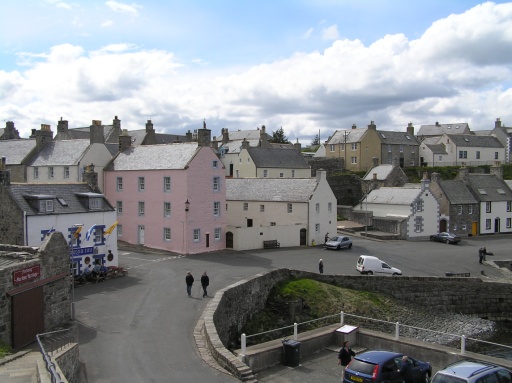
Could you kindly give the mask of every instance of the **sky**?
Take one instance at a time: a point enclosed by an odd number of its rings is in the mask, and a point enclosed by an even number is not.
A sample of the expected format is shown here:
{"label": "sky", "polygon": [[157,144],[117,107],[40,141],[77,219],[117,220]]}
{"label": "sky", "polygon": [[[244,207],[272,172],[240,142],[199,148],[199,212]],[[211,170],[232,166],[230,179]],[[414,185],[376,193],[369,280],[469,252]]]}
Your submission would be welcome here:
{"label": "sky", "polygon": [[417,129],[426,124],[468,122],[471,130],[491,130],[497,117],[507,126],[512,126],[512,3],[463,0],[243,0],[142,0],[138,1],[62,0],[1,0],[0,8],[0,115],[4,122],[13,121],[21,136],[27,138],[32,130],[49,123],[55,134],[58,119],[68,120],[70,128],[90,126],[94,119],[109,125],[117,115],[125,130],[144,129],[147,120],[151,120],[157,132],[179,134],[201,128],[204,120],[214,136],[219,136],[223,127],[231,131],[256,129],[264,125],[269,134],[282,128],[288,140],[309,145],[318,134],[322,143],[337,130],[365,127],[373,120],[379,130],[405,131],[409,122]]}

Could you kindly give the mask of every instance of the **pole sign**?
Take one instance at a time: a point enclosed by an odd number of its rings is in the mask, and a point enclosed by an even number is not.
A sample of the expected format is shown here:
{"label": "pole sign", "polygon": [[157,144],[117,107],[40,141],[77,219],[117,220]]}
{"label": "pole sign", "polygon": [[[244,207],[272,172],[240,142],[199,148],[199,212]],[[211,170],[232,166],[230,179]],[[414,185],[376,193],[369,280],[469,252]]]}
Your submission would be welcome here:
{"label": "pole sign", "polygon": [[15,271],[13,273],[13,285],[17,285],[26,282],[34,280],[40,278],[41,274],[41,272],[40,265],[34,265],[34,266]]}

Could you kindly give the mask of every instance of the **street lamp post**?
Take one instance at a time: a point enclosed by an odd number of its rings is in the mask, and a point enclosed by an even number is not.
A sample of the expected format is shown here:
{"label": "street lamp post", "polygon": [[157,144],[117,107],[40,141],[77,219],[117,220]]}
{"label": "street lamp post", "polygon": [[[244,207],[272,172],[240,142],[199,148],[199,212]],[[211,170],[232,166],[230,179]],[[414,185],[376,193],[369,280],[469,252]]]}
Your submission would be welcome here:
{"label": "street lamp post", "polygon": [[[71,237],[69,242],[70,258],[70,266],[71,288],[71,317],[73,321],[75,319],[74,294],[74,282],[75,284],[74,277],[74,261],[73,263],[74,248],[73,244],[75,237],[76,230],[72,230]],[[71,228],[78,229],[78,228],[83,226],[83,224],[73,224]]]}
{"label": "street lamp post", "polygon": [[188,251],[187,233],[186,235],[188,228],[188,221],[187,223],[188,216],[188,212],[190,207],[190,203],[188,199],[188,197],[185,203],[185,215],[184,230],[183,234],[184,238],[184,245],[185,243],[184,250],[186,255]]}

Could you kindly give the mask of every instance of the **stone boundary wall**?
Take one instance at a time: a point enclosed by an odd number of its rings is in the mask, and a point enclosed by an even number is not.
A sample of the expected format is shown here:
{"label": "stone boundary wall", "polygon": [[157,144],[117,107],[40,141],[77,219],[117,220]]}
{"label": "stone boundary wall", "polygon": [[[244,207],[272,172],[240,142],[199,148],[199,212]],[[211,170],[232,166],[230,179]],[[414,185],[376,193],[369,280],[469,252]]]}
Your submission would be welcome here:
{"label": "stone boundary wall", "polygon": [[270,291],[276,283],[293,278],[308,278],[350,289],[389,294],[397,299],[415,303],[421,302],[422,306],[434,311],[443,312],[447,311],[496,320],[510,320],[512,316],[512,284],[493,282],[485,282],[477,278],[427,277],[403,277],[355,276],[318,274],[310,272],[285,269],[279,269],[257,275],[240,281],[219,291],[209,303],[204,312],[204,331],[206,344],[209,350],[218,363],[242,381],[247,381],[252,373],[247,365],[241,362],[228,348],[234,349],[235,344],[230,337],[237,336],[242,327],[259,311],[265,306]]}

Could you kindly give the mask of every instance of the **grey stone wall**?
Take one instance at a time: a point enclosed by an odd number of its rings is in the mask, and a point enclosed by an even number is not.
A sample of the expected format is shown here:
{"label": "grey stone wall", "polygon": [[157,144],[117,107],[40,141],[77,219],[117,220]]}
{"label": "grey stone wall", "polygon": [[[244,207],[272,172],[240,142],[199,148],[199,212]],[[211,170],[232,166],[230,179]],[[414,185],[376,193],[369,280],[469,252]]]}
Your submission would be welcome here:
{"label": "grey stone wall", "polygon": [[6,243],[19,245],[23,245],[24,241],[23,228],[23,214],[10,195],[9,188],[0,187],[0,209],[2,218],[0,221],[0,243]]}
{"label": "grey stone wall", "polygon": [[39,249],[35,249],[31,247],[0,244],[0,257],[6,265],[0,269],[0,339],[8,344],[12,344],[12,329],[11,297],[6,294],[7,291],[37,283],[39,281],[31,281],[17,285],[13,285],[13,272],[34,265],[41,265],[41,280],[65,274],[66,276],[43,285],[44,299],[44,320],[45,332],[50,331],[68,322],[71,318],[71,301],[69,271],[69,250],[63,235],[59,232],[55,232],[47,237]]}

